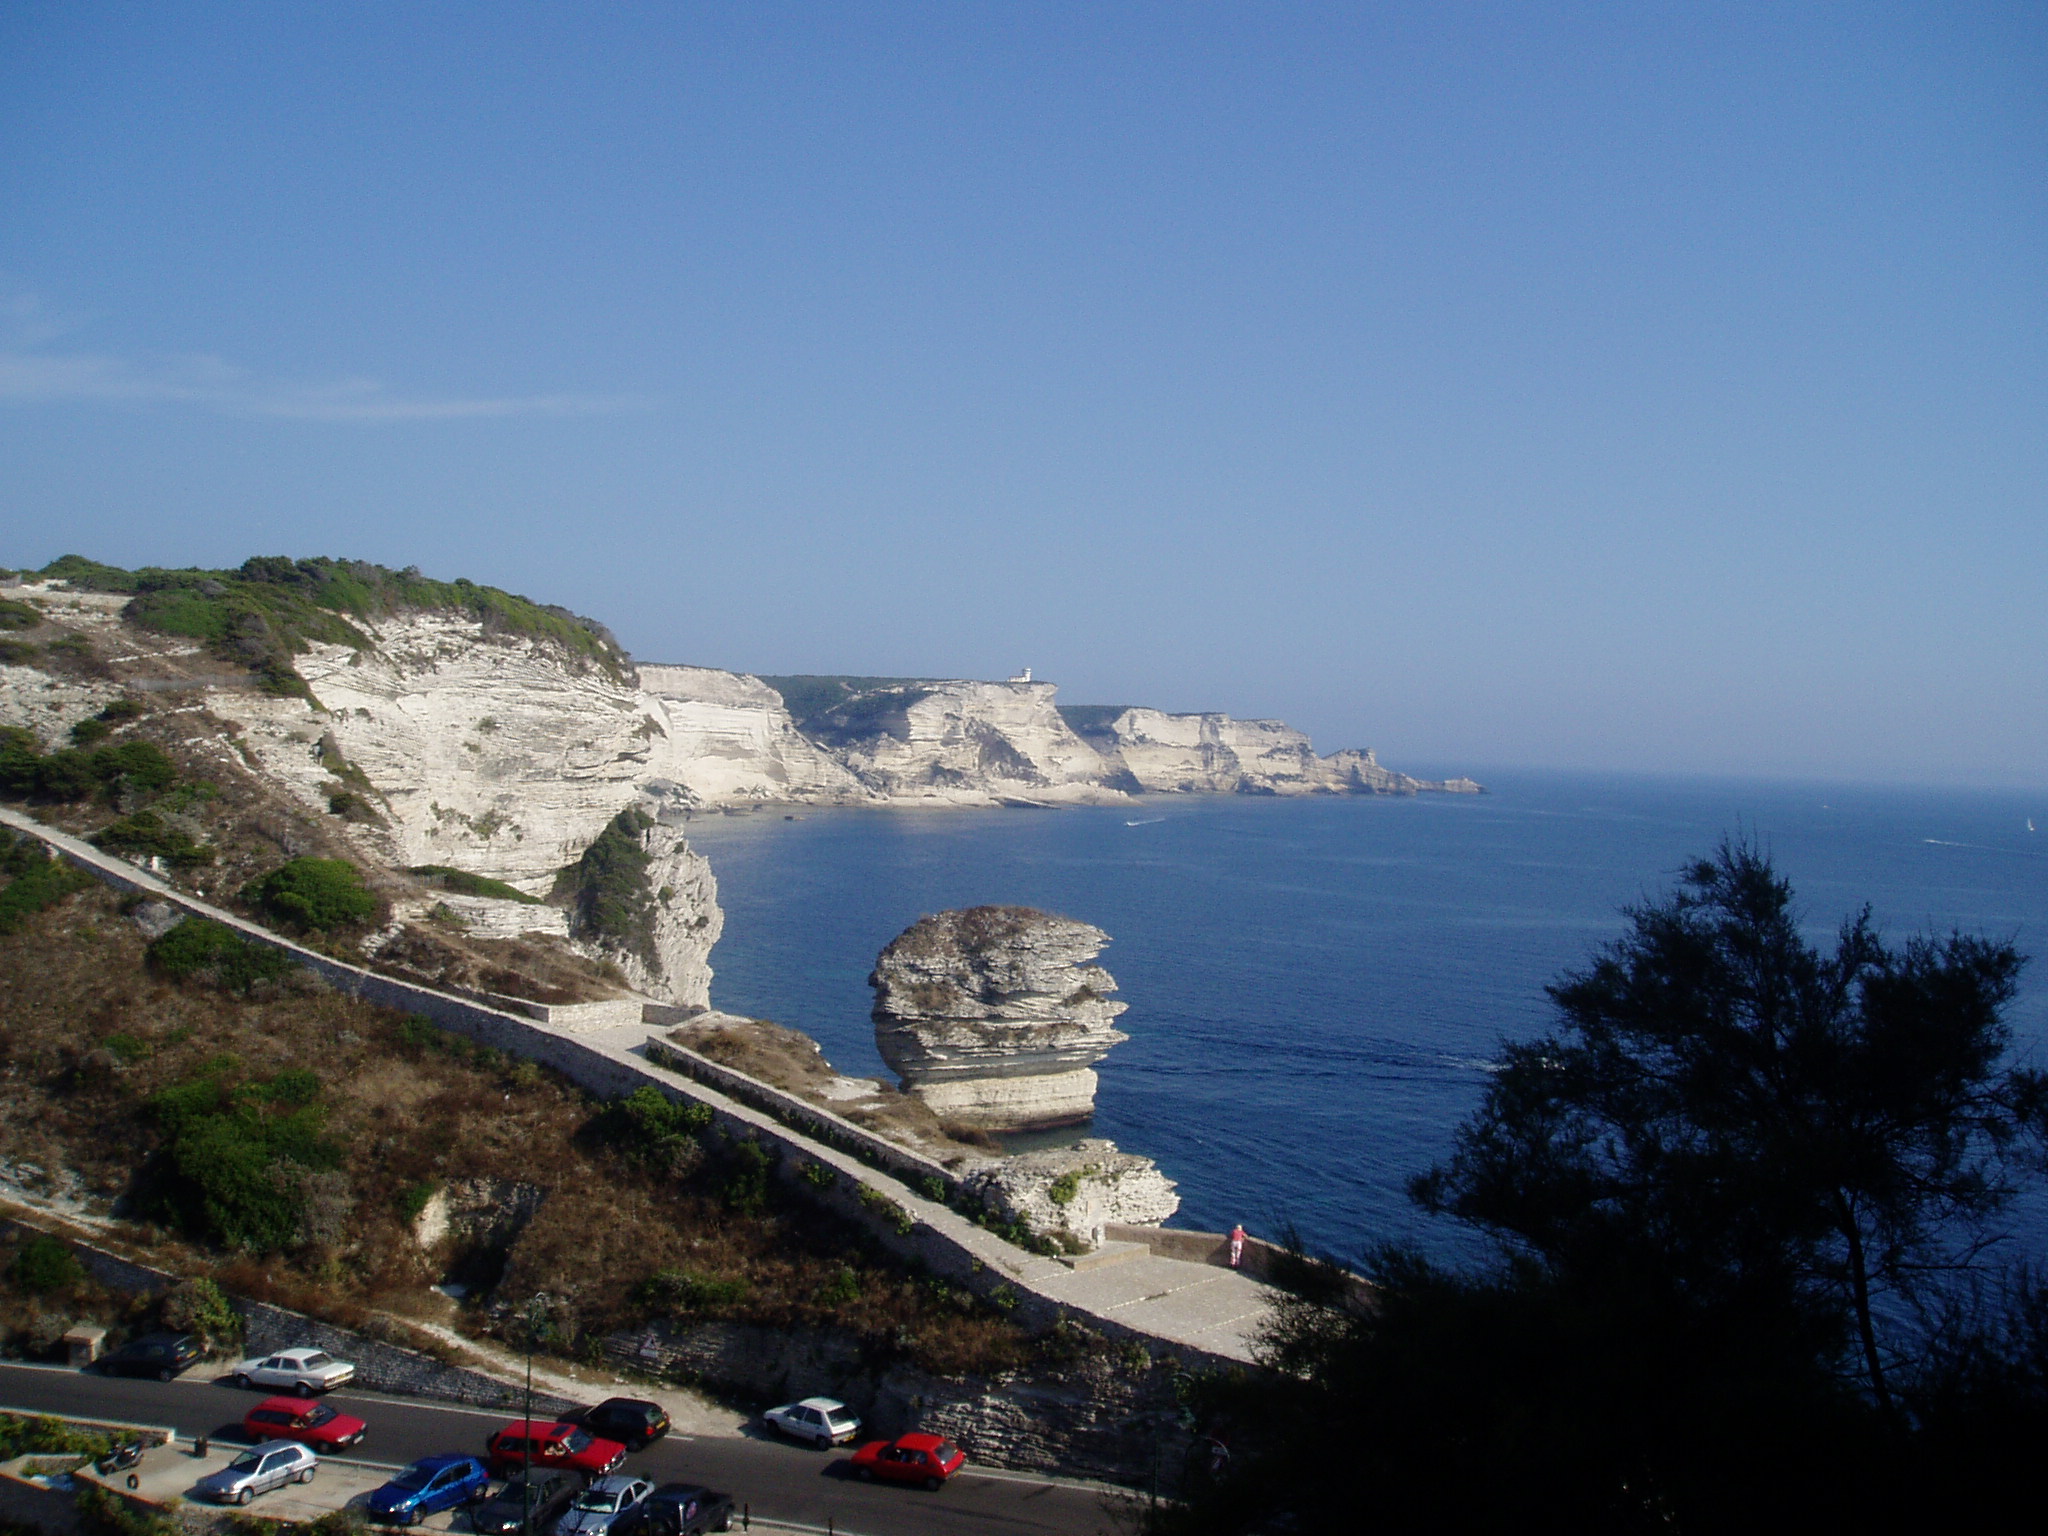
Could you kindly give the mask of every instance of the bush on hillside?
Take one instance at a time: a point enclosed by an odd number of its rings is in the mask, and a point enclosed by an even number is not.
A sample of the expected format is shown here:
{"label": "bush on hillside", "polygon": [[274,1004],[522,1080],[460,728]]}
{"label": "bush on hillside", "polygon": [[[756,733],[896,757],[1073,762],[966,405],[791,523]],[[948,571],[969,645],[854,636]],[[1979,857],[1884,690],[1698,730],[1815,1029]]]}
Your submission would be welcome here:
{"label": "bush on hillside", "polygon": [[625,1097],[610,1102],[591,1120],[586,1133],[591,1139],[616,1150],[629,1161],[652,1172],[676,1175],[686,1171],[698,1160],[701,1135],[711,1125],[712,1115],[707,1106],[672,1099],[651,1085],[644,1084]]}
{"label": "bush on hillside", "polygon": [[539,905],[540,899],[506,882],[444,865],[412,866],[407,872],[453,893]]}
{"label": "bush on hillside", "polygon": [[67,1244],[47,1235],[36,1235],[22,1245],[9,1267],[9,1276],[16,1286],[27,1293],[39,1296],[65,1290],[85,1279],[85,1271]]}
{"label": "bush on hillside", "polygon": [[641,845],[641,838],[655,823],[637,808],[625,808],[588,847],[578,861],[560,872],[555,895],[568,898],[577,936],[636,955],[653,969],[660,967],[653,929],[656,904],[645,875],[651,858]]}
{"label": "bush on hillside", "polygon": [[92,878],[65,861],[52,857],[39,841],[0,830],[0,874],[9,877],[9,883],[0,892],[0,935],[18,930],[27,917],[92,884]]}
{"label": "bush on hillside", "polygon": [[130,741],[89,751],[77,746],[45,755],[33,734],[19,727],[0,727],[0,794],[59,802],[79,801],[102,791],[112,796],[126,789],[155,794],[171,787],[177,780],[176,768],[160,749],[148,742]]}
{"label": "bush on hillside", "polygon": [[377,909],[376,897],[362,883],[360,872],[346,860],[300,857],[244,886],[241,896],[271,918],[289,927],[323,932],[361,924],[373,918]]}
{"label": "bush on hillside", "polygon": [[145,953],[150,967],[169,980],[209,979],[227,991],[243,993],[259,982],[276,981],[292,970],[295,963],[287,954],[269,946],[252,943],[231,927],[210,919],[188,918],[152,942]]}
{"label": "bush on hillside", "polygon": [[303,1068],[282,1072],[267,1081],[234,1083],[231,1062],[223,1061],[195,1077],[158,1091],[149,1101],[149,1113],[166,1134],[166,1144],[145,1176],[146,1204],[196,1238],[261,1253],[298,1246],[301,1237],[304,1180],[292,1177],[294,1170],[326,1170],[340,1166],[340,1151],[322,1135],[325,1119],[317,1079]]}
{"label": "bush on hillside", "polygon": [[187,868],[212,863],[216,851],[210,846],[196,841],[185,831],[154,810],[144,809],[111,824],[93,835],[91,841],[99,848],[133,858],[156,857],[175,867]]}

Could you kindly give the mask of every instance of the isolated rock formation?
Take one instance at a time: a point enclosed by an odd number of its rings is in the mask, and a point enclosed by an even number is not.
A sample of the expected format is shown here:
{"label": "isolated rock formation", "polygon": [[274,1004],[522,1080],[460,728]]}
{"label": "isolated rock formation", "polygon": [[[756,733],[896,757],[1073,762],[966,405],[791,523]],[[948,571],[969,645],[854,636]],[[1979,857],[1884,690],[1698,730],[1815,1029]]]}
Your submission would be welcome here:
{"label": "isolated rock formation", "polygon": [[1065,1233],[1091,1246],[1101,1245],[1106,1223],[1158,1224],[1175,1214],[1180,1204],[1174,1183],[1163,1175],[1151,1159],[1123,1152],[1108,1140],[1084,1139],[1075,1146],[1021,1154],[982,1166],[965,1180],[967,1190],[1006,1216],[1025,1220],[1036,1232]]}
{"label": "isolated rock formation", "polygon": [[894,1072],[943,1119],[986,1129],[1044,1128],[1086,1122],[1092,1115],[1097,1079],[1091,1065],[1127,1037],[1112,1026],[1126,1005],[1108,999],[1116,984],[1103,968],[1088,964],[1110,940],[1088,924],[1022,907],[985,906],[924,916],[882,950],[870,979],[876,995],[872,1012],[880,1053]]}

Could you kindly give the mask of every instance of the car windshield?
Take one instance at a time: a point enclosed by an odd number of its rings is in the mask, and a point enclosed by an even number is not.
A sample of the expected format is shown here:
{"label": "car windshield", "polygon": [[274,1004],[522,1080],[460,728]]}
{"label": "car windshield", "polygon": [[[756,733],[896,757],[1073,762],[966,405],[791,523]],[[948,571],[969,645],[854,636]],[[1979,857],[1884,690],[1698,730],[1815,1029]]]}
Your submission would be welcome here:
{"label": "car windshield", "polygon": [[236,1472],[254,1471],[259,1464],[260,1458],[253,1452],[246,1452],[230,1463],[228,1470]]}
{"label": "car windshield", "polygon": [[315,1369],[331,1364],[331,1357],[323,1352],[314,1352],[304,1357],[302,1363],[304,1368]]}
{"label": "car windshield", "polygon": [[934,1454],[940,1462],[950,1462],[957,1453],[953,1447],[948,1443],[941,1442],[935,1447]]}
{"label": "car windshield", "polygon": [[831,1424],[836,1427],[850,1427],[857,1421],[850,1411],[842,1409],[830,1410],[827,1416]]}
{"label": "car windshield", "polygon": [[433,1475],[431,1469],[411,1467],[392,1480],[390,1486],[395,1489],[406,1491],[415,1491],[424,1488]]}
{"label": "car windshield", "polygon": [[592,1438],[587,1432],[579,1428],[573,1431],[566,1439],[564,1443],[566,1450],[571,1453],[581,1452],[591,1444]]}
{"label": "car windshield", "polygon": [[311,1425],[316,1426],[327,1424],[338,1417],[336,1410],[323,1405],[312,1409],[307,1413],[306,1418]]}
{"label": "car windshield", "polygon": [[613,1492],[592,1489],[585,1492],[576,1499],[574,1507],[580,1510],[591,1512],[611,1512],[616,1509],[618,1496]]}

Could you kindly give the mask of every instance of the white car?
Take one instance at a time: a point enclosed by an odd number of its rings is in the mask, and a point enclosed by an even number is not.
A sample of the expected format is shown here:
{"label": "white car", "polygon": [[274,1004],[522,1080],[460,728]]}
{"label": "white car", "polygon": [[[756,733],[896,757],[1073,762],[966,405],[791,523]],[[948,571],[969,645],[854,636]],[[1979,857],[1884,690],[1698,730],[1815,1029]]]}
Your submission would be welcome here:
{"label": "white car", "polygon": [[859,1432],[861,1420],[840,1401],[820,1396],[768,1410],[763,1419],[767,1424],[785,1435],[826,1448],[836,1443],[851,1441]]}
{"label": "white car", "polygon": [[288,1391],[305,1396],[334,1389],[352,1380],[356,1370],[353,1364],[336,1360],[318,1348],[304,1347],[285,1350],[263,1358],[244,1361],[230,1374],[236,1386]]}
{"label": "white car", "polygon": [[309,1447],[289,1440],[273,1440],[257,1444],[237,1457],[229,1466],[199,1480],[194,1489],[202,1496],[217,1503],[248,1504],[253,1497],[289,1483],[311,1483],[316,1475],[317,1457]]}

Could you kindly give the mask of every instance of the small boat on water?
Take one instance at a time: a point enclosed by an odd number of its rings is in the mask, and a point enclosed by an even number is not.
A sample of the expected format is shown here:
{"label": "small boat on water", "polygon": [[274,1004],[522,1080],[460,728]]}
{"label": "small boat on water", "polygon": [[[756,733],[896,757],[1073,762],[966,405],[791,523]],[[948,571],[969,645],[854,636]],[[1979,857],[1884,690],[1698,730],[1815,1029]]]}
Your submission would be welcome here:
{"label": "small boat on water", "polygon": [[2030,833],[2036,832],[2036,824],[2030,816],[2026,821],[2026,830]]}
{"label": "small boat on water", "polygon": [[1167,818],[1154,818],[1131,820],[1125,822],[1126,827],[1135,827],[1159,823]]}

